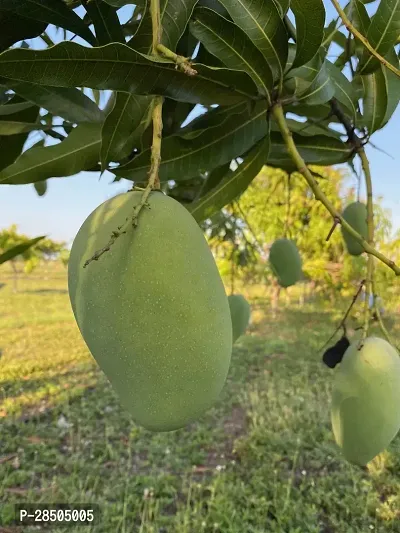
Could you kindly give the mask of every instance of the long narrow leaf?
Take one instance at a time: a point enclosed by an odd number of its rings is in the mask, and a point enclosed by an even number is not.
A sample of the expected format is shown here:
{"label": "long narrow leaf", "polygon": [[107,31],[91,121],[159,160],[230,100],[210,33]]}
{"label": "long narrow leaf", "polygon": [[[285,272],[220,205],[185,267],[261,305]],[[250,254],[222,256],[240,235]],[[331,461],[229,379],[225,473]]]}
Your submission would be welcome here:
{"label": "long narrow leaf", "polygon": [[181,101],[195,103],[229,105],[248,98],[254,98],[257,94],[257,89],[249,76],[243,72],[196,65],[197,75],[190,77],[176,68],[172,62],[143,55],[120,43],[113,43],[102,47],[90,48],[84,47],[72,42],[63,42],[47,50],[35,50],[15,49],[9,50],[0,55],[0,76],[15,80],[61,87],[74,87],[81,86],[93,88],[118,90],[141,95],[162,95]]}
{"label": "long narrow leaf", "polygon": [[104,45],[113,42],[118,42],[125,43],[125,39],[119,19],[115,8],[101,0],[84,0],[83,4],[94,26],[97,39],[100,45]]}
{"label": "long narrow leaf", "polygon": [[40,236],[20,244],[16,245],[11,248],[0,254],[0,265],[6,262],[11,260],[20,255],[36,244],[41,240],[45,238],[45,236]]}
{"label": "long narrow leaf", "polygon": [[310,61],[318,52],[324,37],[325,11],[324,5],[322,0],[291,0],[290,6],[295,16],[296,22],[296,56],[292,67],[298,67]]}

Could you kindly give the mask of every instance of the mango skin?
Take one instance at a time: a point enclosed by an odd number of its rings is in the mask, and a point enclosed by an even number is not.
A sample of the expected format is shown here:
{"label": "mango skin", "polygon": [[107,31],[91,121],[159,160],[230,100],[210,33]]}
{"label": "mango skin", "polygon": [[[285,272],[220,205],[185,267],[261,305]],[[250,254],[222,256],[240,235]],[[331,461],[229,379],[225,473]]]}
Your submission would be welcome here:
{"label": "mango skin", "polygon": [[[355,202],[348,205],[343,212],[342,217],[366,240],[368,236],[367,213],[367,209],[364,203],[359,202]],[[364,248],[341,226],[342,235],[346,245],[347,250],[350,255],[357,256],[361,255],[364,251]]]}
{"label": "mango skin", "polygon": [[271,247],[269,255],[269,262],[274,275],[277,277],[279,285],[285,288],[293,285],[302,278],[302,261],[296,244],[292,241],[286,238],[282,238],[275,241]]}
{"label": "mango skin", "polygon": [[364,346],[358,351],[358,342],[352,343],[346,351],[342,361],[335,372],[331,411],[331,419],[334,436],[337,443],[342,449],[344,456],[349,462],[363,466],[369,462],[386,448],[394,438],[400,428],[400,358],[396,349],[383,339],[375,337],[368,337],[365,341]]}
{"label": "mango skin", "polygon": [[160,192],[152,192],[148,200],[150,208],[146,207],[141,212],[137,229],[128,226],[127,233],[120,236],[107,252],[83,269],[84,262],[107,243],[112,232],[125,221],[141,198],[141,192],[128,192],[103,202],[84,222],[73,243],[68,270],[68,281],[71,304],[78,326],[90,351],[118,394],[122,404],[131,414],[136,423],[151,431],[170,431],[183,427],[197,418],[215,403],[222,389],[229,369],[232,344],[232,330],[229,306],[224,287],[212,254],[201,230],[189,212],[176,201]]}
{"label": "mango skin", "polygon": [[233,339],[233,343],[246,332],[247,328],[249,324],[251,313],[251,309],[249,304],[246,299],[241,295],[237,294],[233,294],[228,297],[232,324]]}

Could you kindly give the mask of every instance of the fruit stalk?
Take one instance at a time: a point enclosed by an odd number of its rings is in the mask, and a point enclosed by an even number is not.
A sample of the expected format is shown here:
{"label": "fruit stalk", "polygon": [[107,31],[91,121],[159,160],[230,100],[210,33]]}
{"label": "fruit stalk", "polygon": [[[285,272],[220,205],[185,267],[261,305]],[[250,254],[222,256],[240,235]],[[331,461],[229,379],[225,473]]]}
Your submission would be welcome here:
{"label": "fruit stalk", "polygon": [[362,43],[365,48],[377,59],[385,66],[400,78],[400,70],[398,69],[378,53],[364,36],[356,29],[348,18],[344,11],[339,4],[338,0],[331,0],[332,3],[340,17],[343,23],[351,34]]}
{"label": "fruit stalk", "polygon": [[285,116],[281,104],[277,103],[273,107],[271,112],[277,123],[289,154],[296,166],[299,172],[303,175],[314,194],[315,198],[323,204],[334,219],[337,218],[340,222],[343,228],[347,230],[363,247],[365,251],[378,259],[394,271],[397,276],[400,276],[400,268],[394,262],[378,251],[364,239],[361,236],[354,228],[343,219],[342,215],[338,212],[319,186],[299,152],[293,140],[292,134],[286,122]]}
{"label": "fruit stalk", "polygon": [[[374,245],[373,195],[372,188],[372,179],[370,169],[369,161],[366,155],[364,148],[358,149],[358,154],[361,160],[363,170],[365,179],[367,196],[367,224],[368,228],[367,239],[370,246]],[[365,287],[364,323],[362,336],[360,341],[359,348],[361,348],[364,343],[368,333],[372,312],[372,306],[370,306],[370,296],[372,293],[372,285],[374,273],[374,260],[372,255],[368,252],[367,267],[367,273]]]}

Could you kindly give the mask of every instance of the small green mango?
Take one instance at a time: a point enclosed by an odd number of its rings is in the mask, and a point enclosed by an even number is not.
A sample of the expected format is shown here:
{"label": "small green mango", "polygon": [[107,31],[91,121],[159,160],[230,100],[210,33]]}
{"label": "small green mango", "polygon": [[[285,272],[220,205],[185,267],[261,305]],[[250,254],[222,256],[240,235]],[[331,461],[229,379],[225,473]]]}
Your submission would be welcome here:
{"label": "small green mango", "polygon": [[135,422],[152,431],[170,431],[183,427],[200,416],[215,403],[224,385],[229,367],[232,348],[232,330],[229,306],[223,283],[203,233],[189,212],[178,202],[160,192],[152,192],[145,207],[141,211],[137,227],[126,226],[126,233],[122,233],[106,253],[83,268],[84,263],[107,244],[113,231],[132,217],[133,210],[142,197],[142,192],[129,192],[107,200],[90,214],[80,229],[72,246],[68,271],[69,294],[73,311],[81,333],[90,351],[118,394],[122,404],[131,414]]}
{"label": "small green mango", "polygon": [[[367,209],[364,203],[359,202],[355,202],[348,205],[344,210],[342,215],[345,221],[349,224],[366,240],[368,236],[367,213]],[[359,256],[364,252],[364,248],[342,226],[341,229],[344,240],[349,254],[355,256]]]}
{"label": "small green mango", "polygon": [[400,429],[400,358],[395,348],[383,339],[375,337],[367,337],[362,348],[358,351],[358,342],[352,343],[346,351],[342,361],[335,372],[331,411],[331,419],[334,436],[337,443],[342,449],[344,456],[349,462],[364,466],[387,447]]}
{"label": "small green mango", "polygon": [[250,320],[251,310],[250,306],[246,299],[241,295],[237,294],[233,294],[228,297],[228,299],[230,310],[232,324],[233,338],[233,343],[246,332]]}
{"label": "small green mango", "polygon": [[302,261],[296,245],[293,241],[285,238],[282,238],[275,241],[271,247],[269,255],[269,263],[274,274],[277,278],[280,285],[285,288],[295,284],[302,276]]}

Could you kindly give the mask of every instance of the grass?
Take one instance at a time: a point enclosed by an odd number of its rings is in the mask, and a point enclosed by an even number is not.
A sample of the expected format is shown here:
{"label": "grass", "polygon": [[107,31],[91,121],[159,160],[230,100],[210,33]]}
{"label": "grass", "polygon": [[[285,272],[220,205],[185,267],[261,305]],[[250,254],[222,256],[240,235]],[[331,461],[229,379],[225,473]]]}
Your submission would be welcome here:
{"label": "grass", "polygon": [[[333,372],[322,364],[317,350],[334,330],[339,314],[311,306],[285,308],[272,319],[266,302],[259,298],[253,312],[254,322],[250,333],[235,345],[228,380],[217,405],[189,427],[170,433],[153,434],[135,425],[122,409],[114,392],[88,352],[76,326],[69,304],[65,270],[50,265],[19,281],[19,293],[13,294],[11,280],[5,267],[0,272],[4,286],[0,291],[0,499],[0,533],[19,531],[11,522],[13,503],[97,503],[101,511],[100,523],[84,531],[100,533],[339,533],[400,532],[400,437],[365,470],[349,465],[342,457],[333,440],[329,415],[330,392]],[[81,532],[81,528],[68,527],[56,531]],[[392,326],[392,332],[397,339],[400,333]],[[28,527],[24,532],[39,531]]]}

